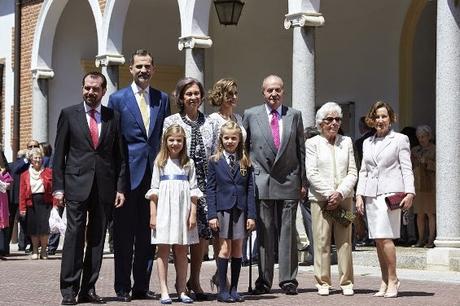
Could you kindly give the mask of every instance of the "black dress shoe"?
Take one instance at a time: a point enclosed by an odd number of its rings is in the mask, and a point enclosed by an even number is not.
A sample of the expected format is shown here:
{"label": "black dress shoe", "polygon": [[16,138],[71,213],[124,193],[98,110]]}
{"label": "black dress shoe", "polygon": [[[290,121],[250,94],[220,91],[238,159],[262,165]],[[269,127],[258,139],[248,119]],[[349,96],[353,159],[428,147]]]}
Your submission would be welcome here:
{"label": "black dress shoe", "polygon": [[67,296],[62,299],[61,305],[77,305],[77,301],[76,301],[75,297],[71,296]]}
{"label": "black dress shoe", "polygon": [[88,293],[84,294],[80,294],[78,297],[78,303],[87,303],[100,304],[104,304],[106,303],[102,297],[98,296],[94,290],[89,290]]}
{"label": "black dress shoe", "polygon": [[131,300],[131,295],[130,297],[129,293],[125,292],[118,292],[117,295],[117,301],[124,302],[130,302]]}
{"label": "black dress shoe", "polygon": [[266,294],[270,293],[270,289],[266,287],[262,286],[256,286],[252,291],[251,293],[254,295],[257,295]]}
{"label": "black dress shoe", "polygon": [[146,291],[148,292],[133,292],[132,295],[132,300],[148,300],[155,299],[155,293],[151,291]]}
{"label": "black dress shoe", "polygon": [[298,294],[297,289],[297,287],[293,284],[287,284],[282,287],[283,292],[287,295],[296,295]]}

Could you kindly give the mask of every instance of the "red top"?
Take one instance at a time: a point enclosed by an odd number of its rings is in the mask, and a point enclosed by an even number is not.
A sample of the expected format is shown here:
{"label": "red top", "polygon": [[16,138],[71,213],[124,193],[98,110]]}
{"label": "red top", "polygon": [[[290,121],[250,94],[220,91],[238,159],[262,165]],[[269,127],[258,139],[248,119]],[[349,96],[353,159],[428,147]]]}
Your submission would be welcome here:
{"label": "red top", "polygon": [[[25,212],[27,208],[32,206],[32,195],[30,183],[30,174],[28,170],[21,174],[20,179],[20,187],[19,202],[19,206],[20,212]],[[44,193],[44,202],[51,205],[53,203],[52,188],[52,170],[49,168],[44,168],[40,175],[41,180],[42,179],[45,192]]]}

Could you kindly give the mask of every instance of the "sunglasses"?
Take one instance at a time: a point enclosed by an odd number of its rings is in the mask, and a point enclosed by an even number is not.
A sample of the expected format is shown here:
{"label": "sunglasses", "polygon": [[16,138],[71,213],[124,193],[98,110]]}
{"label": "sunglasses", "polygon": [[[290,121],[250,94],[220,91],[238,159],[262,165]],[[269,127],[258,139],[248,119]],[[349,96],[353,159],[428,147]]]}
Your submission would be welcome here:
{"label": "sunglasses", "polygon": [[340,123],[342,119],[343,118],[337,117],[327,117],[323,119],[323,123],[324,122],[328,124],[331,124],[334,120],[338,123]]}
{"label": "sunglasses", "polygon": [[39,148],[39,145],[28,145],[27,148],[30,149],[35,148]]}

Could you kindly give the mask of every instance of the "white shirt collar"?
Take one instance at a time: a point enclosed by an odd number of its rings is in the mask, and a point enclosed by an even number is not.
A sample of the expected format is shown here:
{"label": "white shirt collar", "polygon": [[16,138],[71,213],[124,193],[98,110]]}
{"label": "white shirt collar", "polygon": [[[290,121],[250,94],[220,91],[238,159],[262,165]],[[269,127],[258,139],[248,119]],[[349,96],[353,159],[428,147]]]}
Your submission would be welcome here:
{"label": "white shirt collar", "polygon": [[[270,106],[266,104],[268,103],[264,103],[266,110],[267,114],[270,115],[271,115],[272,109],[273,108],[268,107]],[[281,117],[282,113],[282,104],[277,108],[276,107],[276,111],[278,112],[279,117]]]}
{"label": "white shirt collar", "polygon": [[[85,113],[88,113],[92,108],[87,105],[85,101],[84,103]],[[96,112],[100,114],[101,112],[101,103],[99,103],[99,105],[95,108],[93,108],[97,111]]]}
{"label": "white shirt collar", "polygon": [[224,150],[223,153],[227,161],[229,159],[229,155],[230,157],[231,155],[235,157],[235,161],[236,159],[236,154],[234,153],[228,153],[228,152]]}
{"label": "white shirt collar", "polygon": [[144,91],[145,94],[149,95],[149,89],[151,88],[147,87],[145,90],[145,91],[141,88],[133,81],[131,85],[132,90],[135,95],[139,93],[140,91]]}

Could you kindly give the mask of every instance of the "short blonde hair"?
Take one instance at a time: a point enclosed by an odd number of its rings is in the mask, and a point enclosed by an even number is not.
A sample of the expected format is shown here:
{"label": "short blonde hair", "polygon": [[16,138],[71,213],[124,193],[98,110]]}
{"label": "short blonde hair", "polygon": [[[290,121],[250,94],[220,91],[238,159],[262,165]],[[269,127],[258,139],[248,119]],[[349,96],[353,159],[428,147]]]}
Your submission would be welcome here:
{"label": "short blonde hair", "polygon": [[209,103],[213,106],[219,106],[223,103],[226,96],[229,92],[234,91],[237,89],[237,84],[235,80],[228,78],[224,78],[219,80],[214,84],[214,85],[212,89],[208,91],[208,95]]}

